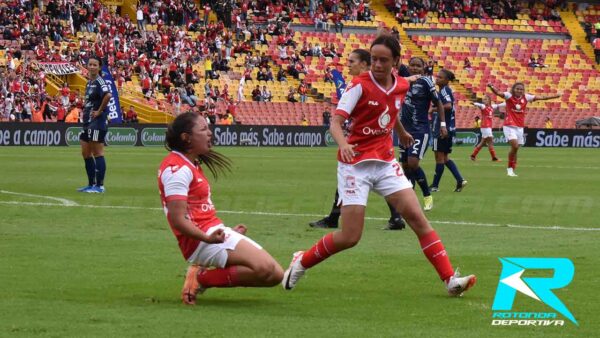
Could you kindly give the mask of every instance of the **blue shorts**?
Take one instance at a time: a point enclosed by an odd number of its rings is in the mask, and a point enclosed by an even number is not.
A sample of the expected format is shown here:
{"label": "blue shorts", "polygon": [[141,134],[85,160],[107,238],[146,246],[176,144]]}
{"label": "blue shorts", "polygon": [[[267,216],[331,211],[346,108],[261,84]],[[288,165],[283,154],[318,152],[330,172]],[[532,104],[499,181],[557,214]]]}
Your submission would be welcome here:
{"label": "blue shorts", "polygon": [[435,138],[433,144],[433,151],[435,152],[439,152],[447,154],[448,154],[452,153],[453,137],[449,135],[445,138]]}
{"label": "blue shorts", "polygon": [[107,132],[106,130],[102,130],[94,129],[84,128],[80,134],[79,133],[79,138],[81,141],[88,142],[95,142],[104,143]]}
{"label": "blue shorts", "polygon": [[400,162],[404,163],[408,161],[408,157],[416,157],[421,161],[424,157],[425,153],[428,148],[430,135],[428,134],[420,134],[414,133],[416,134],[411,134],[414,139],[414,144],[410,148],[406,149],[400,144]]}

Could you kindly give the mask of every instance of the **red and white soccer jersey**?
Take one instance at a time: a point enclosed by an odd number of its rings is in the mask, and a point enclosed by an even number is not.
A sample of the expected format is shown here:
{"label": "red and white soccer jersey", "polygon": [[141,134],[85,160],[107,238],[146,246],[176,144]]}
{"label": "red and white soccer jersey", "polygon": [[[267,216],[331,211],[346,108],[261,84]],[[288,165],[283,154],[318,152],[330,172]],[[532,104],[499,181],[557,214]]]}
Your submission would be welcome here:
{"label": "red and white soccer jersey", "polygon": [[200,229],[205,232],[212,227],[223,223],[216,215],[216,210],[211,200],[210,186],[201,168],[192,163],[191,161],[179,152],[172,151],[161,163],[158,173],[158,183],[162,205],[172,230],[177,239],[183,255],[187,260],[194,252],[201,241],[183,235],[178,230],[173,227],[169,218],[167,207],[167,202],[174,200],[186,200],[188,204],[188,213],[187,217]]}
{"label": "red and white soccer jersey", "polygon": [[491,106],[487,106],[483,104],[475,102],[476,103],[472,103],[481,110],[481,123],[480,128],[493,128],[493,114],[496,109],[500,107],[505,107],[507,103],[493,104]]}
{"label": "red and white soccer jersey", "polygon": [[[394,75],[394,86],[387,91],[378,84],[370,71],[354,77],[347,87],[338,104],[335,114],[340,115],[347,119],[351,117],[352,121],[347,139],[347,143],[357,145],[354,149],[356,155],[350,164],[355,164],[365,161],[371,160],[389,162],[394,159],[394,152],[392,136],[392,132],[409,86],[408,81],[401,77]],[[338,161],[342,162],[341,156],[338,150]]]}
{"label": "red and white soccer jersey", "polygon": [[506,118],[503,126],[513,126],[523,128],[525,125],[525,110],[527,106],[527,103],[533,101],[535,98],[535,96],[530,94],[526,94],[518,98],[514,97],[510,92],[505,92],[504,96],[506,100]]}

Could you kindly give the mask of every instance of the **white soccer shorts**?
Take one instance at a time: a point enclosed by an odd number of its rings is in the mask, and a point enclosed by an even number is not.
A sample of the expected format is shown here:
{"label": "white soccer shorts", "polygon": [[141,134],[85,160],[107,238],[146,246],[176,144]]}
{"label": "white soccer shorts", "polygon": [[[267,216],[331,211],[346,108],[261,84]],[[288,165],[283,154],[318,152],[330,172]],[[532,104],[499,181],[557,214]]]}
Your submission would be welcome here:
{"label": "white soccer shorts", "polygon": [[395,159],[391,162],[375,161],[364,161],[353,165],[339,162],[337,171],[339,200],[337,205],[359,205],[366,206],[369,193],[372,190],[384,197],[401,190],[412,188],[412,185],[406,177],[399,163]]}
{"label": "white soccer shorts", "polygon": [[194,264],[198,264],[204,267],[213,267],[222,268],[226,267],[228,256],[227,250],[234,250],[238,243],[243,239],[254,245],[257,249],[263,249],[260,245],[248,237],[235,231],[229,227],[224,226],[225,225],[221,224],[211,227],[206,233],[209,235],[218,229],[223,229],[225,234],[225,239],[223,243],[211,244],[201,241],[197,248],[188,260],[189,263]]}
{"label": "white soccer shorts", "polygon": [[524,137],[524,132],[522,127],[510,126],[503,126],[504,135],[508,141],[513,140],[517,140],[519,145],[524,145],[525,142]]}
{"label": "white soccer shorts", "polygon": [[483,139],[484,138],[493,137],[492,129],[490,128],[480,128],[481,134]]}

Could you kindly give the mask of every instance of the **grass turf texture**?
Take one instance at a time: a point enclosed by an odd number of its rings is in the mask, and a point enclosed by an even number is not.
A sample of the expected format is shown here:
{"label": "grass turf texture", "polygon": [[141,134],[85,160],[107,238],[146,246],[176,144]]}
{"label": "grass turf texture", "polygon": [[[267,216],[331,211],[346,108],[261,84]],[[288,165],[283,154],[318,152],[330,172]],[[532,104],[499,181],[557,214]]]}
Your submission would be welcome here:
{"label": "grass turf texture", "polygon": [[[369,201],[364,235],[359,245],[311,269],[295,290],[241,288],[208,290],[193,308],[181,305],[179,295],[186,267],[161,210],[156,181],[157,167],[167,151],[157,148],[108,148],[106,155],[108,168],[105,195],[80,194],[74,191],[87,181],[78,148],[4,148],[0,148],[0,190],[70,199],[80,205],[136,207],[128,209],[31,205],[37,203],[63,203],[39,197],[0,193],[0,310],[0,336],[242,336],[246,337],[283,336],[410,336],[450,337],[565,336],[598,336],[598,321],[598,231],[550,230],[536,227],[600,228],[596,210],[600,207],[600,158],[598,150],[570,149],[521,149],[517,178],[506,178],[505,163],[492,163],[484,149],[475,163],[468,160],[471,148],[457,146],[452,156],[470,185],[461,193],[452,192],[455,182],[447,169],[438,192],[434,194],[434,209],[427,214],[446,245],[453,264],[466,273],[477,273],[479,283],[461,299],[449,298],[435,272],[422,254],[412,231],[388,232],[381,230],[389,216],[383,199],[374,193]],[[230,226],[243,222],[249,226],[249,233],[286,268],[294,251],[308,248],[328,231],[308,228],[307,223],[328,213],[335,190],[335,149],[249,148],[221,148],[234,162],[233,173],[212,183],[213,199],[221,218]],[[498,257],[569,257],[575,265],[575,277],[568,287],[554,291],[578,320],[579,328],[565,319],[565,327],[491,327],[491,309],[501,268]],[[513,311],[555,312],[552,308],[518,293]],[[433,156],[430,152],[423,163],[430,183],[433,175]],[[499,156],[505,160],[507,148],[498,148]],[[507,224],[531,226],[535,228],[513,228]]]}

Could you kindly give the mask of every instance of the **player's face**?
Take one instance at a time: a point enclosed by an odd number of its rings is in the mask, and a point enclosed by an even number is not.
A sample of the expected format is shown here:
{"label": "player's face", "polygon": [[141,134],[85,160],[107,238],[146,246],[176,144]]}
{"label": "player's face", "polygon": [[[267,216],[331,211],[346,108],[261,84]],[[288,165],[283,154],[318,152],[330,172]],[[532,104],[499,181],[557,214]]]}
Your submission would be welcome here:
{"label": "player's face", "polygon": [[491,103],[491,100],[489,96],[484,96],[483,100],[483,104],[488,105],[492,104]]}
{"label": "player's face", "polygon": [[376,45],[371,48],[371,70],[375,78],[379,80],[382,80],[391,75],[392,68],[398,63],[398,58],[394,58],[390,49],[383,45]]}
{"label": "player's face", "polygon": [[95,77],[99,72],[100,68],[99,61],[95,59],[90,59],[89,58],[87,67],[90,74],[90,76]]}
{"label": "player's face", "polygon": [[408,70],[409,68],[409,73],[412,75],[420,75],[424,73],[424,65],[421,61],[420,59],[412,59],[409,63]]}
{"label": "player's face", "polygon": [[436,82],[436,83],[439,87],[443,87],[447,85],[448,84],[448,80],[445,73],[440,71],[437,75]]}
{"label": "player's face", "polygon": [[514,87],[514,91],[513,95],[517,97],[520,97],[524,95],[525,90],[524,86],[519,84]]}
{"label": "player's face", "polygon": [[205,119],[201,117],[197,118],[191,134],[190,139],[191,149],[190,147],[189,152],[198,155],[202,155],[207,154],[212,146],[212,134]]}
{"label": "player's face", "polygon": [[360,57],[355,53],[351,53],[348,58],[348,67],[350,76],[354,76],[358,75],[363,72],[368,70],[365,62],[361,62]]}

